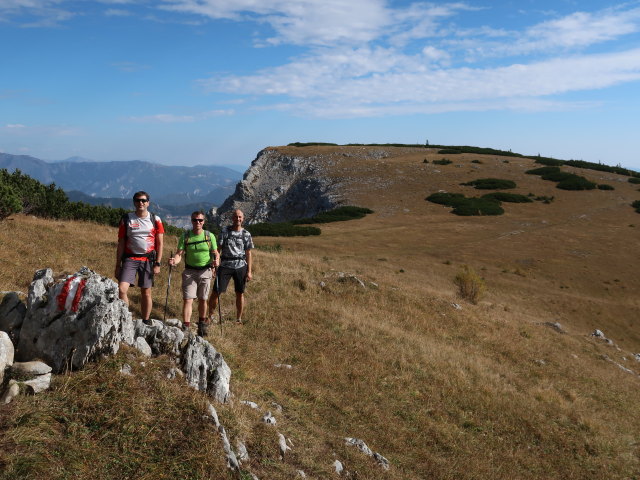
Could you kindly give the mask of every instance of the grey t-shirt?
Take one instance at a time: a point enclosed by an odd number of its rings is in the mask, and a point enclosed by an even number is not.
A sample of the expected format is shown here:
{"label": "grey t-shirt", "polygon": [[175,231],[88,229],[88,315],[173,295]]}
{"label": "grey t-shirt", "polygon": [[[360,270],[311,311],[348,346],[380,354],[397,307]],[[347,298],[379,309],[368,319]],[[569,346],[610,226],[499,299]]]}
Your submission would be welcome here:
{"label": "grey t-shirt", "polygon": [[246,265],[245,255],[245,251],[254,248],[251,235],[248,231],[243,228],[239,231],[235,231],[227,227],[222,230],[219,239],[218,244],[221,249],[221,266],[235,269],[240,268]]}

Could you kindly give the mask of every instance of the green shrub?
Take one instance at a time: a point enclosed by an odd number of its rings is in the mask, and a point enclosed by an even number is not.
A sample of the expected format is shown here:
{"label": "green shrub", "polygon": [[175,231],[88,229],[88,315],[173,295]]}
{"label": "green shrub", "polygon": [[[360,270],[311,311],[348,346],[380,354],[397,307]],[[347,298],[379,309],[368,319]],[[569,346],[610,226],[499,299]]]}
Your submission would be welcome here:
{"label": "green shrub", "polygon": [[423,161],[423,163],[429,164],[427,163],[429,163],[428,159],[425,158]]}
{"label": "green shrub", "polygon": [[9,216],[15,213],[22,211],[22,203],[20,199],[13,188],[9,185],[4,184],[0,184],[0,220],[3,220]]}
{"label": "green shrub", "polygon": [[245,227],[253,236],[267,236],[280,237],[303,236],[320,235],[321,231],[319,228],[311,226],[296,226],[289,222],[283,222],[279,223],[261,223],[249,225]]}
{"label": "green shrub", "polygon": [[472,198],[466,198],[464,202],[457,204],[451,212],[457,215],[462,216],[501,215],[505,212],[500,205],[500,203],[494,200],[479,198],[476,197]]}
{"label": "green shrub", "polygon": [[556,187],[560,189],[567,190],[591,190],[596,188],[596,183],[592,182],[581,176],[574,175],[570,178],[568,178],[559,182]]}
{"label": "green shrub", "polygon": [[550,204],[554,199],[556,197],[552,196],[551,197],[545,196],[536,196],[535,199],[537,201],[541,201],[546,204]]}
{"label": "green shrub", "polygon": [[541,178],[544,180],[558,182],[566,180],[576,176],[576,175],[568,172],[562,171],[556,171],[558,172],[553,172],[542,175]]}
{"label": "green shrub", "polygon": [[362,218],[368,214],[374,213],[373,211],[367,208],[354,206],[343,206],[332,210],[320,213],[313,217],[300,219],[291,221],[290,223],[295,225],[302,224],[323,223],[327,223],[339,221],[344,221]]}
{"label": "green shrub", "polygon": [[456,193],[438,192],[426,197],[426,200],[434,203],[449,206],[455,206],[465,201],[466,197],[462,194]]}
{"label": "green shrub", "polygon": [[631,205],[635,210],[638,213],[640,213],[640,200],[635,200]]}
{"label": "green shrub", "polygon": [[442,165],[447,165],[452,163],[452,161],[445,158],[440,159],[442,160],[435,160],[432,162],[433,164]]}
{"label": "green shrub", "polygon": [[525,172],[526,174],[539,175],[543,175],[555,173],[560,172],[560,168],[556,166],[545,166],[547,167],[542,167],[534,169],[528,170]]}
{"label": "green shrub", "polygon": [[505,192],[493,192],[488,194],[483,195],[481,198],[491,199],[502,202],[519,203],[531,203],[534,201],[527,196],[524,195]]}
{"label": "green shrub", "polygon": [[471,163],[480,164],[484,163],[481,160],[475,159],[471,161]]}
{"label": "green shrub", "polygon": [[562,160],[544,157],[535,157],[537,163],[548,166],[560,166],[566,163]]}
{"label": "green shrub", "polygon": [[461,150],[453,148],[446,148],[438,151],[438,154],[459,154],[463,153]]}
{"label": "green shrub", "polygon": [[464,183],[461,185],[469,186],[473,186],[477,189],[489,189],[494,190],[507,189],[516,188],[516,183],[512,181],[508,180],[499,179],[491,178],[485,178],[483,179],[479,179]]}
{"label": "green shrub", "polygon": [[630,177],[628,180],[629,183],[636,184],[640,184],[640,178],[636,177]]}
{"label": "green shrub", "polygon": [[499,201],[488,198],[480,198],[476,197],[470,198],[465,197],[464,194],[439,192],[429,196],[425,199],[430,202],[453,207],[452,213],[462,216],[499,215],[504,213]]}
{"label": "green shrub", "polygon": [[469,301],[474,304],[477,304],[486,288],[484,280],[470,267],[463,264],[462,271],[458,273],[454,279],[454,284],[458,287],[458,291],[461,297]]}
{"label": "green shrub", "polygon": [[598,184],[597,187],[598,189],[603,190],[614,190],[614,187],[610,185],[606,184]]}

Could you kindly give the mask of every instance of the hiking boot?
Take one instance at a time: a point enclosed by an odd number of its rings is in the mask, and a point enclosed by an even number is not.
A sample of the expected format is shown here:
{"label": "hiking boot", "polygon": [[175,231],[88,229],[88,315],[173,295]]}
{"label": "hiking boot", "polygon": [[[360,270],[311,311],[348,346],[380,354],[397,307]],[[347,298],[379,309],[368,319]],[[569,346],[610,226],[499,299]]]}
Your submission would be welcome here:
{"label": "hiking boot", "polygon": [[205,337],[208,335],[209,323],[202,322],[198,322],[198,336]]}
{"label": "hiking boot", "polygon": [[152,326],[153,324],[152,320],[150,319],[143,319],[142,321],[144,325],[148,326]]}
{"label": "hiking boot", "polygon": [[190,327],[190,323],[188,322],[184,323],[183,323],[181,328],[183,332],[187,332],[188,331]]}

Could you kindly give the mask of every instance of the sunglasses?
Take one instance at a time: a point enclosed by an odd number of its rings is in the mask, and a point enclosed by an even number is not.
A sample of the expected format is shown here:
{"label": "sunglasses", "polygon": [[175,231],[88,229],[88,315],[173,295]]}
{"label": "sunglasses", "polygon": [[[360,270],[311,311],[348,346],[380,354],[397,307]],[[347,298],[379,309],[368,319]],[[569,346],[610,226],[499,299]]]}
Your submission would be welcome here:
{"label": "sunglasses", "polygon": [[197,222],[201,223],[205,221],[205,219],[193,219],[192,217],[191,221],[193,222]]}
{"label": "sunglasses", "polygon": [[134,199],[134,202],[139,202],[144,203],[148,202],[148,199],[146,198],[138,198]]}

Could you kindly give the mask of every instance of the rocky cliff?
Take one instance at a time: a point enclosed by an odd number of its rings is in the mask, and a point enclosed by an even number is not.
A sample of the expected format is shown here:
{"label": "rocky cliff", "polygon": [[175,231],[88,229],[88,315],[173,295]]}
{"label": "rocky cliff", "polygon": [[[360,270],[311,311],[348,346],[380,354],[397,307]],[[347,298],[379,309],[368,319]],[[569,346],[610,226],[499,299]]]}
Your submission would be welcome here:
{"label": "rocky cliff", "polygon": [[219,224],[228,223],[232,210],[241,209],[245,214],[245,224],[265,222],[278,222],[307,217],[333,208],[343,202],[336,182],[327,173],[329,159],[322,155],[294,155],[277,148],[266,148],[260,152],[244,175],[243,180],[237,184],[235,191],[218,209],[211,212],[212,220]]}

